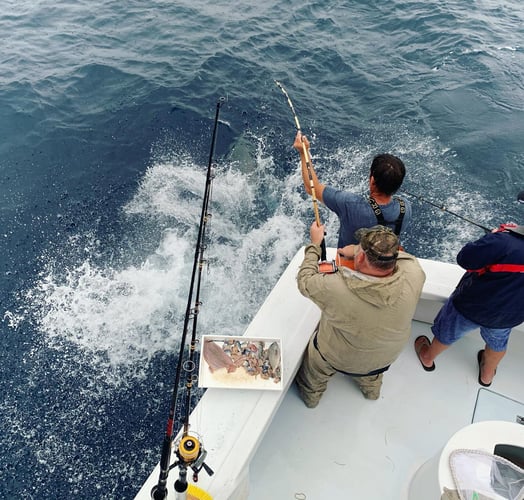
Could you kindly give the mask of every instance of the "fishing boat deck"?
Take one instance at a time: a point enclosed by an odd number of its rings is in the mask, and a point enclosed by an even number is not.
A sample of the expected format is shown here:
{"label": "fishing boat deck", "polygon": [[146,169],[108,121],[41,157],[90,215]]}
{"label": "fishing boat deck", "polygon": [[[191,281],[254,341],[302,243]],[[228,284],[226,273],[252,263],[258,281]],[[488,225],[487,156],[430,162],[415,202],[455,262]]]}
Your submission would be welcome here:
{"label": "fishing boat deck", "polygon": [[349,377],[338,374],[333,377],[317,408],[308,410],[300,399],[294,385],[290,388],[255,455],[250,467],[250,500],[275,499],[366,499],[397,500],[407,498],[411,479],[421,465],[438,453],[455,432],[476,420],[490,419],[515,421],[515,415],[505,411],[503,396],[523,402],[522,363],[524,356],[524,336],[522,331],[513,331],[506,357],[502,361],[491,387],[485,390],[477,382],[478,372],[476,354],[484,345],[478,332],[468,335],[437,358],[435,372],[423,372],[412,346],[414,340],[420,333],[432,338],[428,323],[414,321],[410,343],[385,375],[380,399],[373,401],[364,399],[355,383]]}

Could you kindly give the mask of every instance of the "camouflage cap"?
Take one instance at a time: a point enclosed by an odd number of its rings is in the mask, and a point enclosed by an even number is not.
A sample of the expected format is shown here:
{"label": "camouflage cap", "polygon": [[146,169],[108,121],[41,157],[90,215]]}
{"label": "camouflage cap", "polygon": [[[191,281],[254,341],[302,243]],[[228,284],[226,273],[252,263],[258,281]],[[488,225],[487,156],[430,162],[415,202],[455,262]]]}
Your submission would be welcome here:
{"label": "camouflage cap", "polygon": [[355,232],[355,236],[359,242],[361,247],[366,254],[373,259],[383,262],[387,262],[396,260],[399,249],[399,240],[397,236],[390,228],[381,225],[377,225],[370,228],[361,228]]}

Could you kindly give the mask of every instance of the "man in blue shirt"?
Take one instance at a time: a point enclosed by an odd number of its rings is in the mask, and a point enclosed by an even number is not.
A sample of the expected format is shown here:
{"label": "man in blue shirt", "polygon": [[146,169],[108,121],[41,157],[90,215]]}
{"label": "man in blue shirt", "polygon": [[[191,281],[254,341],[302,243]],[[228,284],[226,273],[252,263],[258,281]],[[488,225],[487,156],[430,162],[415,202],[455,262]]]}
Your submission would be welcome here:
{"label": "man in blue shirt", "polygon": [[[300,154],[303,180],[306,191],[311,195],[313,187],[317,199],[322,202],[339,217],[340,225],[338,242],[339,254],[351,258],[354,247],[358,242],[354,234],[358,229],[371,227],[379,224],[390,228],[398,235],[407,228],[411,219],[411,206],[409,201],[393,195],[400,188],[406,172],[403,162],[395,156],[390,154],[380,154],[374,158],[370,169],[369,184],[369,196],[341,190],[320,183],[311,163],[309,150],[310,144],[307,138],[298,131],[293,145]],[[347,251],[342,250],[349,245]]]}
{"label": "man in blue shirt", "polygon": [[467,271],[436,317],[432,329],[434,337],[431,343],[426,336],[419,336],[415,341],[415,350],[424,370],[432,372],[435,368],[434,359],[442,352],[468,332],[480,328],[480,333],[486,344],[484,349],[477,353],[479,384],[486,387],[490,386],[498,365],[505,354],[511,329],[524,321],[524,227],[513,224],[503,224],[500,228],[476,241],[466,244],[457,255],[457,263]]}

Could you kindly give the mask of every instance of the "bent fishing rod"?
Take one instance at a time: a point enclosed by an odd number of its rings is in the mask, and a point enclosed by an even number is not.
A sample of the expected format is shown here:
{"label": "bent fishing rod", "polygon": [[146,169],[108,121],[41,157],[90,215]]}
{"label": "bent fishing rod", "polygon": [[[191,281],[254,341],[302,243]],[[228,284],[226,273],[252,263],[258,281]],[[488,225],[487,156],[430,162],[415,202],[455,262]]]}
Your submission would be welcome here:
{"label": "bent fishing rod", "polygon": [[[310,186],[314,212],[317,226],[321,225],[318,207],[318,201],[316,195],[312,173],[311,158],[304,141],[302,140],[303,153],[305,158],[305,162]],[[287,91],[279,81],[275,80],[275,83],[283,93],[287,100],[287,102],[294,118],[296,130],[302,134],[300,123],[293,104]],[[323,239],[321,245],[321,262],[326,261],[326,248],[325,239]]]}
{"label": "bent fishing rod", "polygon": [[442,204],[435,203],[420,196],[407,191],[402,189],[402,192],[409,196],[415,197],[422,202],[426,203],[441,210],[462,220],[482,229],[487,233],[489,233],[493,230],[491,229],[463,216],[452,211],[448,209]]}
{"label": "bent fishing rod", "polygon": [[[194,472],[193,479],[197,481],[200,470],[204,468],[210,476],[214,473],[204,461],[207,452],[198,438],[189,434],[189,423],[191,391],[195,378],[194,372],[196,368],[195,357],[196,344],[197,320],[201,303],[200,297],[202,270],[205,264],[204,256],[206,228],[211,216],[208,209],[211,192],[212,181],[214,176],[213,162],[219,118],[220,108],[225,99],[221,97],[217,103],[211,142],[203,200],[192,271],[190,286],[176,371],[167,424],[163,442],[158,483],[151,491],[151,499],[156,500],[164,500],[167,496],[167,481],[170,470],[175,467],[179,467],[179,477],[175,483],[176,498],[185,499],[188,487],[187,478],[187,470],[190,466]],[[178,460],[171,466],[170,462],[174,435],[175,414],[178,401],[178,394],[182,370],[187,374],[185,401],[185,414],[182,419],[183,427],[182,437],[177,444],[175,452]],[[192,319],[192,330],[188,357],[184,362],[184,352],[189,328],[189,324]]]}

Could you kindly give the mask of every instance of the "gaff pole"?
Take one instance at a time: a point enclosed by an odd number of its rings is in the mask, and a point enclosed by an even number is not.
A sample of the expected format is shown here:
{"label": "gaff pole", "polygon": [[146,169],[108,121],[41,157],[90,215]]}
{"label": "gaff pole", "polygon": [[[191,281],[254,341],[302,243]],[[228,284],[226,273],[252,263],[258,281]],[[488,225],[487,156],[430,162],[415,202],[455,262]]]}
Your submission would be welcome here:
{"label": "gaff pole", "polygon": [[[203,201],[190,285],[176,372],[169,412],[162,448],[159,479],[157,484],[151,491],[152,500],[164,500],[167,496],[167,481],[170,470],[175,466],[179,466],[179,478],[175,484],[175,489],[179,498],[184,498],[188,486],[186,478],[187,474],[187,468],[191,465],[196,475],[202,466],[211,475],[212,471],[203,461],[206,453],[198,439],[188,435],[189,423],[191,389],[194,378],[192,373],[195,366],[194,360],[196,343],[196,331],[197,319],[200,306],[200,289],[202,270],[205,263],[203,256],[205,248],[204,242],[206,227],[211,215],[208,211],[213,175],[213,161],[220,108],[225,99],[221,98],[217,103],[209,157]],[[175,415],[181,376],[183,369],[188,372],[188,380],[186,384],[186,414],[183,419],[183,435],[179,446],[176,452],[178,461],[170,467],[174,429]],[[188,359],[184,363],[184,354],[190,320],[194,320]],[[193,298],[195,286],[196,281],[196,293],[194,303]]]}
{"label": "gaff pole", "polygon": [[439,209],[466,222],[482,229],[487,233],[489,233],[493,230],[474,221],[452,211],[448,209],[442,204],[435,203],[420,196],[409,192],[405,190],[402,190],[406,195],[414,197],[421,201]]}
{"label": "gaff pole", "polygon": [[[313,180],[311,162],[311,158],[304,141],[302,139],[302,144],[306,165],[311,192],[314,212],[317,226],[321,225],[318,207],[318,202]],[[277,86],[278,86],[285,96],[294,118],[296,128],[298,132],[302,133],[300,123],[292,102],[286,90],[279,81],[274,80]],[[326,248],[325,239],[323,239],[321,245],[321,261],[326,261]]]}

